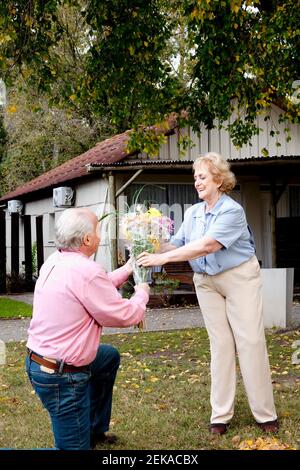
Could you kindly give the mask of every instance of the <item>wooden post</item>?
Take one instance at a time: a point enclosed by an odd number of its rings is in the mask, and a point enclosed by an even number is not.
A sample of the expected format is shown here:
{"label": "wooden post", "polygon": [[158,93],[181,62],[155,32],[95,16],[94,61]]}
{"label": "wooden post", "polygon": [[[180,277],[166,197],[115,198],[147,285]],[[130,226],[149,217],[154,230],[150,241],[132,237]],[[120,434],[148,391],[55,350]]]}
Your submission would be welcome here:
{"label": "wooden post", "polygon": [[272,268],[276,268],[277,266],[277,245],[276,232],[277,206],[272,196],[271,216],[271,228],[272,234],[271,232],[272,238]]}
{"label": "wooden post", "polygon": [[[110,235],[111,267],[112,271],[117,268],[117,241],[116,220],[111,220],[109,230]],[[110,211],[116,211],[116,200],[115,183],[115,179],[114,174],[110,171],[108,180],[109,188],[109,205]]]}
{"label": "wooden post", "polygon": [[37,216],[36,219],[36,233],[37,253],[37,263],[38,275],[42,265],[44,262],[44,256],[43,235],[43,216]]}
{"label": "wooden post", "polygon": [[24,215],[23,219],[24,221],[24,239],[25,261],[25,271],[26,289],[30,291],[31,291],[33,287],[32,274],[33,276],[32,267],[32,249],[31,226],[31,216],[29,215]]}
{"label": "wooden post", "polygon": [[1,209],[0,210],[0,293],[6,293],[6,226],[5,211]]}

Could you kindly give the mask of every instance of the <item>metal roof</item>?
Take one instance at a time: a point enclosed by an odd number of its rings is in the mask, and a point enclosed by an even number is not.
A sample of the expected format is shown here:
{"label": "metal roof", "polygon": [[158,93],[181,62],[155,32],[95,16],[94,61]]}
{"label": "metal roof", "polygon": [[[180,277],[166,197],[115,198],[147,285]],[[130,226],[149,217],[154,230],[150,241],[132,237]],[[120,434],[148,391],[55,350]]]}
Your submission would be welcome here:
{"label": "metal roof", "polygon": [[[87,164],[88,171],[99,169],[115,168],[124,167],[134,167],[138,165],[143,166],[159,166],[168,165],[177,166],[192,165],[194,162],[194,160],[165,160],[143,159],[132,159],[117,161],[112,164],[108,162],[98,163],[93,163]],[[267,164],[271,162],[281,161],[285,160],[290,161],[300,160],[300,155],[285,156],[284,155],[280,156],[274,156],[262,157],[264,156],[257,157],[237,158],[228,160],[230,164],[243,163],[247,164],[253,162],[264,162]]]}

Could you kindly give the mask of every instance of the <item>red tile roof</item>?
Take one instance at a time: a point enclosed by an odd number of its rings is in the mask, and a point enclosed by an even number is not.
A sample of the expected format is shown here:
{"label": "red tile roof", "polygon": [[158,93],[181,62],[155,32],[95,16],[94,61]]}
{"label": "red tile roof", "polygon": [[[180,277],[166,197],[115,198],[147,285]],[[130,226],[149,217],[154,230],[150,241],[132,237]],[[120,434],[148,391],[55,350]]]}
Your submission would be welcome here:
{"label": "red tile roof", "polygon": [[126,131],[125,133],[116,135],[101,142],[86,152],[41,175],[10,192],[3,195],[0,199],[0,201],[5,201],[19,197],[26,194],[75,179],[86,175],[87,173],[86,164],[104,163],[109,164],[117,162],[128,156],[125,149],[128,138],[128,134]]}
{"label": "red tile roof", "polygon": [[[8,200],[17,198],[23,195],[57,185],[87,175],[86,164],[110,164],[121,161],[130,155],[126,151],[126,144],[129,138],[128,131],[116,135],[101,142],[91,149],[84,153],[41,175],[10,192],[5,194],[0,198],[0,202],[4,202]],[[154,126],[148,127],[160,132],[167,134],[177,126],[177,120],[174,112],[168,118],[164,126]]]}

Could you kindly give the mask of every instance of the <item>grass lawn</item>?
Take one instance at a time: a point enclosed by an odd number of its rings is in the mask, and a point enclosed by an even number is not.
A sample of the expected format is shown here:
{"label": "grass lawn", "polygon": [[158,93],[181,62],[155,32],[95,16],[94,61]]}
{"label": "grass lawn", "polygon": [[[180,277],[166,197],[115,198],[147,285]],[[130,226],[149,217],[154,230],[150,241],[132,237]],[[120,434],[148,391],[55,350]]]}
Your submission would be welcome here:
{"label": "grass lawn", "polygon": [[32,315],[32,306],[26,303],[19,301],[14,300],[7,298],[4,297],[0,298],[0,319],[3,318],[10,318],[31,317]]}
{"label": "grass lawn", "polygon": [[[208,339],[205,329],[183,330],[168,332],[148,332],[132,334],[114,335],[103,337],[103,342],[108,342],[118,347],[122,355],[122,365],[117,378],[114,394],[111,430],[119,436],[119,443],[112,448],[119,450],[143,449],[147,450],[170,449],[235,449],[240,447],[261,448],[267,441],[261,430],[256,426],[248,406],[240,376],[238,380],[235,416],[227,434],[220,436],[209,435],[208,428],[210,414],[209,395],[210,384]],[[0,447],[21,448],[53,447],[53,442],[48,415],[33,392],[24,370],[25,343],[8,343],[8,365],[0,367]],[[293,353],[292,342],[300,338],[300,331],[292,331],[281,334],[272,331],[268,336],[269,351],[276,404],[281,425],[280,433],[276,436],[275,444],[300,449],[300,409],[299,402],[300,380],[300,365],[292,365],[291,358]],[[100,445],[97,449],[106,449]]]}

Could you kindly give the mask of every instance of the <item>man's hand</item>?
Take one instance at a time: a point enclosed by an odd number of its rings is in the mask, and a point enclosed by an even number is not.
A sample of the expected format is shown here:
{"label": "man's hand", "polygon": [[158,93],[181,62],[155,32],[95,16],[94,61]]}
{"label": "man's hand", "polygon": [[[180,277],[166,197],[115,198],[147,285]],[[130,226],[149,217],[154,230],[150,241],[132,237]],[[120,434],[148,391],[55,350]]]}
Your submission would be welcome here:
{"label": "man's hand", "polygon": [[143,289],[149,296],[150,290],[150,288],[148,284],[146,283],[141,283],[134,286],[135,291],[136,290],[139,289]]}
{"label": "man's hand", "polygon": [[146,252],[142,252],[137,258],[137,264],[140,266],[148,267],[155,266],[161,266],[167,263],[168,262],[167,255],[166,253],[156,254],[151,254]]}

